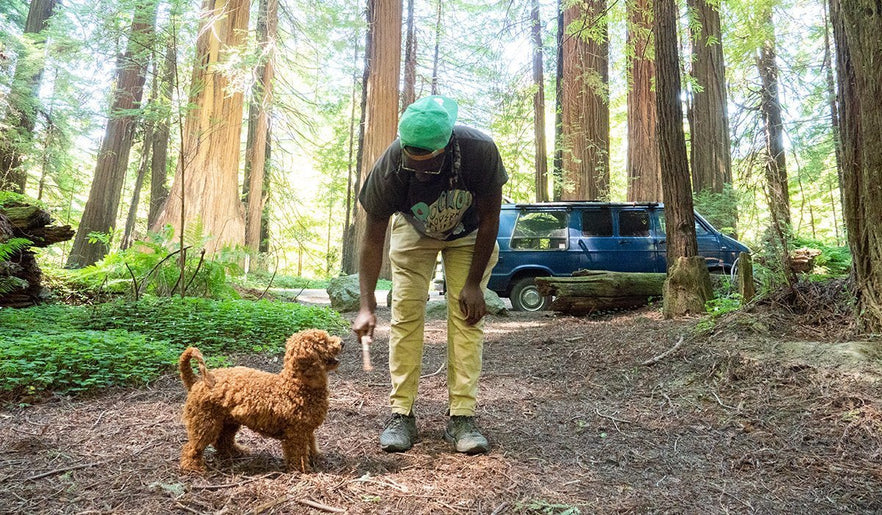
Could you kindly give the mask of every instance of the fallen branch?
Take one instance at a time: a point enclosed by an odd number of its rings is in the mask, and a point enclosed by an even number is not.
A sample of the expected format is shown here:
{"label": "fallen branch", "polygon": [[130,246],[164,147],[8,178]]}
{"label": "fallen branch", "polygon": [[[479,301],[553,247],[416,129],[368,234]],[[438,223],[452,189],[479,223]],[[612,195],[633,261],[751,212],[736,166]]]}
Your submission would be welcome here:
{"label": "fallen branch", "polygon": [[660,361],[668,356],[680,348],[684,341],[684,337],[680,335],[678,342],[671,348],[663,353],[643,362],[642,365],[647,366],[654,364]]}
{"label": "fallen branch", "polygon": [[104,464],[107,461],[99,461],[101,462],[96,462],[55,469],[39,474],[26,478],[26,481],[34,480],[39,479],[53,475],[66,472],[90,467]]}
{"label": "fallen branch", "polygon": [[323,511],[334,513],[342,513],[346,510],[339,508],[330,506],[322,504],[308,498],[306,499],[301,499],[297,500],[297,502],[316,509]]}

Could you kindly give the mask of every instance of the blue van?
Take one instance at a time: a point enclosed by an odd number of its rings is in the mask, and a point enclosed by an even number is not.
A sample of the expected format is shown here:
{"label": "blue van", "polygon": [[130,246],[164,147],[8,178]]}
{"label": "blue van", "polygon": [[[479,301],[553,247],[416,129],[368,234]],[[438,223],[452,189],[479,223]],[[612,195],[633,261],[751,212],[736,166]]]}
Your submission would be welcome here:
{"label": "blue van", "polygon": [[[620,203],[571,201],[536,204],[504,204],[501,209],[499,233],[497,238],[500,248],[499,261],[492,271],[488,288],[502,297],[509,297],[514,310],[535,311],[546,309],[551,299],[539,294],[533,278],[544,276],[569,276],[576,270],[587,269],[629,272],[667,272],[664,206],[660,203]],[[710,272],[727,273],[731,271],[739,254],[750,251],[745,245],[721,233],[696,213],[695,225],[699,254],[706,258]]]}

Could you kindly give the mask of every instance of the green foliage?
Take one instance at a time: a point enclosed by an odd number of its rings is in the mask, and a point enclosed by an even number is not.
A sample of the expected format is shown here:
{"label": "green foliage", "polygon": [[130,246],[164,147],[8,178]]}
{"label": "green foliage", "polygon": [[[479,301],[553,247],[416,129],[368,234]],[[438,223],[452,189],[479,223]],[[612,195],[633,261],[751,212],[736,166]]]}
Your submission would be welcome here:
{"label": "green foliage", "polygon": [[[135,242],[130,248],[109,253],[101,261],[85,268],[66,271],[60,274],[75,288],[114,293],[126,293],[134,298],[137,281],[138,296],[146,293],[162,296],[167,296],[180,292],[181,284],[180,253],[170,252],[162,243],[170,238],[170,231],[161,234],[151,233],[149,239]],[[236,250],[225,249],[209,260],[192,251],[187,252],[184,279],[187,295],[220,299],[236,297],[236,293],[227,283],[228,273],[237,274],[241,272],[238,262],[242,254]]]}
{"label": "green foliage", "polygon": [[694,205],[696,210],[709,222],[716,228],[722,232],[730,235],[736,233],[736,226],[739,200],[737,194],[730,184],[726,184],[722,193],[716,193],[706,190],[696,193],[694,197]]}
{"label": "green foliage", "polygon": [[83,393],[110,386],[135,385],[147,383],[171,367],[178,355],[163,341],[153,341],[144,336],[123,330],[103,331],[38,332],[14,330],[0,335],[0,391],[17,395],[26,394],[30,395],[50,391],[66,394]]}
{"label": "green foliage", "polygon": [[104,387],[146,383],[168,370],[185,347],[193,345],[205,352],[211,367],[229,365],[227,354],[258,351],[279,352],[290,334],[306,328],[320,328],[336,334],[348,332],[348,323],[336,312],[328,308],[265,301],[253,302],[237,300],[219,301],[196,298],[149,298],[137,302],[120,301],[93,306],[46,305],[17,310],[0,309],[0,393],[14,397],[39,394],[48,391],[69,394],[78,394]]}
{"label": "green foliage", "polygon": [[86,326],[91,329],[109,330],[123,328],[144,334],[155,340],[167,340],[179,351],[190,345],[195,345],[208,354],[230,352],[276,351],[283,348],[285,340],[293,333],[306,328],[321,328],[337,334],[345,334],[349,324],[336,312],[327,308],[280,302],[232,300],[219,301],[197,298],[160,298],[150,297],[137,302],[121,301],[99,305],[90,311]]}

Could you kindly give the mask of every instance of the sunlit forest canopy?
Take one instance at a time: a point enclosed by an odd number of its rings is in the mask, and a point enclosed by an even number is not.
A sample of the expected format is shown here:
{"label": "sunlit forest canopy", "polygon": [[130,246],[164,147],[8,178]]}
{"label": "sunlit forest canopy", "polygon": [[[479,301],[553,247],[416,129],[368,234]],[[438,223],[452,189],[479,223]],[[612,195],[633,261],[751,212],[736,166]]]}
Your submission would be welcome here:
{"label": "sunlit forest canopy", "polygon": [[[122,1],[69,2],[2,0],[0,7],[0,121],[5,145],[25,177],[23,193],[40,200],[61,222],[81,225],[110,121],[129,115],[130,142],[112,223],[100,229],[108,251],[147,235],[157,179],[167,190],[190,149],[182,147],[187,115],[203,107],[192,102],[201,87],[195,74],[201,66],[198,42],[209,22],[221,23],[230,14],[221,9],[209,13],[196,4],[158,0],[154,3]],[[340,272],[346,222],[353,218],[357,183],[368,7],[383,8],[383,2],[300,1],[244,3],[249,11],[236,46],[219,44],[219,59],[212,71],[223,76],[225,98],[242,97],[241,129],[237,163],[239,192],[244,201],[249,159],[250,112],[262,104],[267,116],[265,249],[284,271],[323,278]],[[584,87],[601,91],[608,114],[609,187],[604,200],[628,201],[628,93],[634,84],[627,73],[636,48],[628,35],[641,33],[628,14],[631,2],[587,4],[570,1],[495,2],[415,0],[401,3],[400,90],[412,87],[415,98],[437,92],[460,102],[460,120],[494,136],[511,178],[503,191],[507,199],[523,202],[536,200],[536,90],[543,88],[545,162],[554,178],[546,193],[565,192],[570,185],[555,169],[555,152],[571,152],[554,127],[558,124],[559,41],[602,42],[608,59],[606,83],[586,79]],[[720,35],[701,40],[704,22],[692,2],[678,6],[683,92],[682,99],[687,146],[692,146],[692,106],[702,86],[692,73],[695,46],[718,46],[723,52],[732,180],[719,192],[696,192],[696,208],[722,230],[731,232],[753,247],[761,246],[771,222],[767,167],[767,136],[762,105],[767,88],[759,65],[763,49],[773,45],[790,221],[793,235],[835,246],[846,244],[830,102],[834,93],[833,43],[826,4],[814,1],[733,0],[709,4],[719,12]],[[141,62],[142,98],[127,109],[113,107],[119,90],[122,55]],[[72,242],[45,250],[46,260],[67,264]],[[40,2],[48,16],[39,31],[27,26],[30,11]],[[268,62],[272,65],[271,96],[263,99],[259,72]],[[157,133],[168,140],[162,165],[155,162]],[[576,7],[582,10],[569,24],[559,23],[558,12]],[[413,78],[407,72],[409,25],[412,29]],[[533,64],[536,51],[541,50],[542,83],[538,85]],[[275,30],[267,37],[266,7]]]}

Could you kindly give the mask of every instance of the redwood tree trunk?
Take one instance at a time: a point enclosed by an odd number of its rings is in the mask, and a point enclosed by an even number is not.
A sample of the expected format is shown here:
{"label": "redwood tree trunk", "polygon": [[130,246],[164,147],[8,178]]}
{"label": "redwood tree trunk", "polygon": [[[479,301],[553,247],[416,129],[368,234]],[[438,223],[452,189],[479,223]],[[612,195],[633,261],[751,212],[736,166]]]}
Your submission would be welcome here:
{"label": "redwood tree trunk", "polygon": [[0,124],[0,190],[8,190],[24,194],[27,180],[27,170],[22,167],[23,158],[31,143],[36,122],[38,92],[44,68],[44,40],[41,34],[56,7],[56,0],[31,0],[24,30],[26,39],[33,41],[37,55],[30,55],[23,49],[18,59],[8,100],[9,110],[6,114],[5,121]]}
{"label": "redwood tree trunk", "polygon": [[176,62],[176,46],[173,41],[169,39],[161,74],[159,74],[159,90],[157,98],[157,106],[162,114],[156,122],[151,157],[150,204],[148,214],[148,227],[154,227],[155,223],[168,196],[168,147],[170,135],[171,117],[171,100]]}
{"label": "redwood tree trunk", "polygon": [[243,92],[230,90],[230,83],[226,75],[218,70],[218,65],[226,60],[226,55],[239,49],[245,40],[249,15],[249,2],[242,0],[205,0],[202,9],[202,20],[197,41],[195,62],[201,64],[194,69],[190,102],[195,107],[187,113],[184,129],[181,155],[168,199],[153,228],[158,229],[167,224],[171,225],[179,236],[185,228],[181,225],[201,224],[201,234],[211,237],[205,248],[209,255],[229,244],[244,244],[245,229],[244,208],[241,201],[238,179],[241,129],[243,112]]}
{"label": "redwood tree trunk", "polygon": [[704,260],[698,255],[693,207],[683,126],[683,116],[680,97],[679,57],[676,28],[677,12],[674,0],[655,0],[655,26],[658,117],[658,132],[664,196],[667,200],[665,208],[668,274],[665,289],[663,313],[667,318],[692,313],[704,312],[704,303],[711,293],[710,280]]}
{"label": "redwood tree trunk", "polygon": [[563,39],[562,116],[562,168],[564,185],[562,200],[582,200],[607,199],[609,192],[609,119],[608,96],[608,41],[605,17],[606,0],[590,0],[568,7],[564,12],[564,25],[567,29]]}
{"label": "redwood tree trunk", "polygon": [[782,234],[791,225],[789,192],[784,145],[783,141],[784,133],[778,89],[778,69],[776,61],[776,52],[771,7],[762,11],[760,23],[767,28],[770,36],[759,50],[756,59],[759,75],[762,83],[760,108],[763,119],[766,143],[766,177],[771,215],[777,231]]}
{"label": "redwood tree trunk", "polygon": [[629,55],[627,67],[629,75],[629,85],[627,101],[627,128],[628,132],[627,167],[627,201],[663,202],[658,144],[656,137],[657,111],[656,95],[652,89],[655,81],[654,44],[652,36],[652,0],[633,0],[627,3],[628,15],[627,45],[629,49],[633,49],[633,55]]}
{"label": "redwood tree trunk", "polygon": [[725,71],[719,13],[716,7],[706,0],[688,0],[689,7],[697,16],[698,26],[692,37],[692,75],[698,86],[693,95],[691,123],[691,166],[694,192],[709,191],[713,193],[723,193],[724,185],[732,183],[731,171],[730,142],[726,102]]}
{"label": "redwood tree trunk", "polygon": [[[371,14],[369,27],[370,35],[369,59],[370,67],[366,83],[366,103],[364,113],[364,136],[360,166],[361,184],[381,154],[396,137],[397,130],[399,97],[398,86],[400,67],[402,10],[400,1],[390,0],[370,0],[371,6],[369,10]],[[365,224],[365,213],[363,209],[356,209],[354,221],[355,229],[353,237],[354,251],[353,255],[358,256]],[[390,275],[388,260],[386,258],[380,276],[387,279]]]}
{"label": "redwood tree trunk", "polygon": [[253,90],[253,96],[249,109],[249,117],[246,153],[244,192],[246,211],[245,245],[254,252],[259,252],[261,233],[261,222],[265,208],[267,196],[263,189],[267,163],[266,158],[266,148],[269,144],[268,136],[269,128],[269,109],[272,103],[275,47],[278,15],[278,0],[260,0],[257,27],[257,39],[261,54],[260,63],[254,72],[258,79]]}
{"label": "redwood tree trunk", "polygon": [[533,79],[536,90],[533,98],[534,116],[535,158],[535,185],[537,202],[544,202],[549,200],[548,184],[547,147],[545,133],[545,107],[542,38],[540,13],[538,0],[532,0],[531,18],[532,24],[533,59]]}
{"label": "redwood tree trunk", "polygon": [[856,311],[860,328],[869,333],[882,333],[882,189],[882,155],[879,151],[882,146],[882,70],[878,60],[882,52],[882,9],[873,0],[831,0],[831,18],[836,46],[840,124],[842,144],[843,188],[845,203],[844,210],[853,262],[853,272],[857,301]]}
{"label": "redwood tree trunk", "polygon": [[90,232],[112,233],[116,226],[116,221],[133,138],[139,116],[132,111],[140,107],[149,60],[156,13],[156,2],[136,6],[130,37],[125,54],[117,62],[116,83],[104,138],[102,142],[89,195],[67,263],[70,268],[84,267],[100,261],[110,248],[102,241],[90,243]]}

